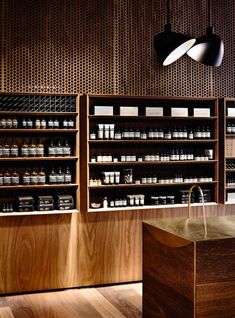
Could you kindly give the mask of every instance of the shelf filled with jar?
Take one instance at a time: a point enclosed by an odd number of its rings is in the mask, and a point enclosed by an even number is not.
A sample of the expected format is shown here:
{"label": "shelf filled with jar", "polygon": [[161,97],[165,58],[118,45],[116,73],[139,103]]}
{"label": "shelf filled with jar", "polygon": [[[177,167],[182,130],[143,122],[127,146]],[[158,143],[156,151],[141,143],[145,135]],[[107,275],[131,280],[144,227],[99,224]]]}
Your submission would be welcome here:
{"label": "shelf filled with jar", "polygon": [[[0,189],[2,189],[0,196],[0,215],[24,215],[73,213],[80,211],[79,178],[79,132],[78,128],[79,120],[79,97],[76,95],[63,95],[1,94],[0,97],[0,160],[1,164],[0,173]],[[37,202],[37,196],[47,197],[48,193],[48,189],[50,189],[50,195],[54,198],[65,196],[71,196],[71,205],[65,207],[66,209],[55,204],[50,203],[39,209],[36,204],[33,210],[30,208],[22,211],[16,203],[19,197],[31,197]]]}
{"label": "shelf filled with jar", "polygon": [[[96,210],[104,211],[114,207],[120,209],[127,209],[130,196],[137,196],[142,195],[145,199],[138,207],[144,209],[153,205],[154,197],[173,197],[158,205],[163,206],[177,204],[183,204],[179,196],[179,191],[187,191],[192,184],[199,183],[205,192],[209,193],[207,202],[218,203],[218,100],[213,98],[182,98],[164,97],[83,95],[82,100],[82,129],[88,137],[82,141],[82,147],[84,151],[82,160],[84,169],[81,173],[85,184],[85,189],[83,193],[84,202],[83,209],[90,212]],[[124,170],[132,171],[132,182],[126,182]],[[124,204],[109,204],[119,198],[124,198]],[[192,164],[194,168],[192,174]]]}
{"label": "shelf filled with jar", "polygon": [[235,138],[234,140],[235,132],[235,98],[224,98],[220,100],[220,115],[219,113],[220,121],[220,172],[220,199],[219,197],[221,203],[225,203],[234,204],[235,202]]}

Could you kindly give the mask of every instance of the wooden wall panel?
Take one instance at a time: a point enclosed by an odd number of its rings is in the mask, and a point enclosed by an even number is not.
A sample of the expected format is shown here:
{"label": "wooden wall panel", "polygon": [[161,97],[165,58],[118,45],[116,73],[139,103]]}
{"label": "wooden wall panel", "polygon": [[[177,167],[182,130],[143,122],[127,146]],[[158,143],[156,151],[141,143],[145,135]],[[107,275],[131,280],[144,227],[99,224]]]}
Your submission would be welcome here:
{"label": "wooden wall panel", "polygon": [[[165,20],[165,1],[125,0],[104,1],[100,0],[67,0],[55,1],[37,0],[1,0],[1,92],[68,93],[119,94],[142,95],[193,96],[235,96],[234,75],[235,65],[234,61],[235,31],[233,25],[235,17],[234,1],[212,0],[213,22],[216,31],[225,41],[225,56],[221,68],[212,68],[200,65],[184,55],[180,60],[168,67],[161,66],[158,62],[153,47],[153,39],[156,34],[162,31]],[[138,280],[142,279],[142,233],[141,222],[152,218],[186,215],[187,209],[155,209],[143,211],[85,214],[77,216],[47,216],[8,218],[0,218],[0,292],[17,292],[29,290],[48,289]],[[172,2],[172,26],[175,31],[192,34],[198,36],[205,32],[206,22],[206,1],[196,1],[180,0]],[[220,215],[234,213],[234,206],[220,205],[216,207],[206,207],[207,215]],[[195,215],[200,215],[201,209],[195,208]]]}
{"label": "wooden wall panel", "polygon": [[1,270],[3,274],[4,280],[0,287],[0,292],[17,292],[31,290],[39,290],[57,288],[62,288],[77,285],[78,279],[77,271],[78,263],[78,259],[77,254],[78,250],[77,223],[77,215],[52,215],[49,216],[2,217],[0,221],[1,253]]}
{"label": "wooden wall panel", "polygon": [[[225,44],[225,55],[221,67],[215,68],[204,66],[192,60],[186,55],[168,67],[164,67],[158,62],[153,45],[154,36],[163,31],[166,13],[166,4],[164,0],[159,1],[151,0],[117,0],[107,1],[81,0],[77,1],[69,0],[52,1],[40,0],[36,1],[28,0],[2,0],[1,11],[1,57],[1,90],[9,92],[80,93],[148,95],[187,96],[208,96],[235,97],[234,74],[235,66],[233,53],[235,44],[233,23],[235,16],[234,4],[233,0],[224,1],[220,0],[212,1],[212,23],[215,28],[215,33],[220,35],[223,39]],[[179,0],[171,2],[171,21],[173,30],[197,37],[205,33],[207,23],[207,1],[198,1]]]}

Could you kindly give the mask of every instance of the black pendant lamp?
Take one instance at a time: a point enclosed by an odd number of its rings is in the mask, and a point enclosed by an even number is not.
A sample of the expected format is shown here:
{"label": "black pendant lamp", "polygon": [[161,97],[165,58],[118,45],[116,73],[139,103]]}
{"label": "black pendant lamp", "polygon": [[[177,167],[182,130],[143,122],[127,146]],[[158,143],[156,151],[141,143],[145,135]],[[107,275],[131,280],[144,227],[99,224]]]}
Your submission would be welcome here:
{"label": "black pendant lamp", "polygon": [[194,44],[197,40],[185,34],[178,33],[171,31],[170,16],[170,0],[167,0],[167,22],[164,27],[164,32],[161,33],[155,36],[154,41],[154,47],[158,57],[163,65],[166,66],[174,62],[187,52]]}
{"label": "black pendant lamp", "polygon": [[206,30],[206,34],[198,38],[194,46],[187,52],[188,56],[189,56],[196,61],[209,66],[213,66],[217,67],[221,65],[224,53],[224,45],[222,40],[218,35],[214,34],[214,30],[212,26],[211,25],[211,5],[210,0],[208,0],[208,19],[209,25]]}

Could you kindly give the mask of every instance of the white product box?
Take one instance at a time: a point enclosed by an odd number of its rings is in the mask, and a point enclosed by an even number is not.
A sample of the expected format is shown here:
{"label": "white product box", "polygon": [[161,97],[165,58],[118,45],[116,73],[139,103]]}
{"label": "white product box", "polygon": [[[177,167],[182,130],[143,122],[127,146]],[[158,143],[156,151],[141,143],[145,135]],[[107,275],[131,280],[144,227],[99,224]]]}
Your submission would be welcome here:
{"label": "white product box", "polygon": [[230,192],[228,193],[227,194],[227,201],[230,202],[234,202],[235,200],[235,192]]}
{"label": "white product box", "polygon": [[112,116],[113,114],[113,106],[94,106],[94,115],[99,115],[110,116],[108,115]]}
{"label": "white product box", "polygon": [[145,110],[145,115],[148,116],[163,116],[163,107],[146,107]]}
{"label": "white product box", "polygon": [[138,106],[120,106],[120,116],[138,116]]}
{"label": "white product box", "polygon": [[178,108],[172,107],[171,110],[171,116],[174,117],[188,117],[188,108],[176,107]]}
{"label": "white product box", "polygon": [[235,117],[235,108],[228,107],[227,110],[227,116],[230,117]]}
{"label": "white product box", "polygon": [[193,111],[193,116],[196,117],[210,117],[210,108],[194,108]]}

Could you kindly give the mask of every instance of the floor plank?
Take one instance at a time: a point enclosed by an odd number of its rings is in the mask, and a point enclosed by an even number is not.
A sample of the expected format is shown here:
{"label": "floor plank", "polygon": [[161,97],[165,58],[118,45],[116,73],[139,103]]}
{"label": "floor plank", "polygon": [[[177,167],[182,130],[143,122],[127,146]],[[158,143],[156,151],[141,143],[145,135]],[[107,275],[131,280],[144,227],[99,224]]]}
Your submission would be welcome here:
{"label": "floor plank", "polygon": [[75,289],[53,292],[37,293],[2,297],[0,312],[0,318],[138,318],[142,317],[142,283],[134,283],[132,284],[125,284],[94,288],[87,288]]}
{"label": "floor plank", "polygon": [[0,310],[0,318],[14,318],[14,317],[10,308],[11,307],[1,307]]}

